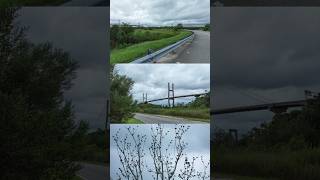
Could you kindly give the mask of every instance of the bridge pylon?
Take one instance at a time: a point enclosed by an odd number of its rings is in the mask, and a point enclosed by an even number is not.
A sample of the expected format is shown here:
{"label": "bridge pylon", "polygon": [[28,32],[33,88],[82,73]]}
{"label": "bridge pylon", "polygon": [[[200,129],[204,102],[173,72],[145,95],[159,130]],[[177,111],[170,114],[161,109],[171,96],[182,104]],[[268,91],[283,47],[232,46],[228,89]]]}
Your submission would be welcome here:
{"label": "bridge pylon", "polygon": [[148,99],[147,98],[147,93],[143,93],[143,103],[147,104]]}
{"label": "bridge pylon", "polygon": [[174,83],[170,84],[168,81],[168,106],[170,107],[174,107],[175,105],[174,90]]}

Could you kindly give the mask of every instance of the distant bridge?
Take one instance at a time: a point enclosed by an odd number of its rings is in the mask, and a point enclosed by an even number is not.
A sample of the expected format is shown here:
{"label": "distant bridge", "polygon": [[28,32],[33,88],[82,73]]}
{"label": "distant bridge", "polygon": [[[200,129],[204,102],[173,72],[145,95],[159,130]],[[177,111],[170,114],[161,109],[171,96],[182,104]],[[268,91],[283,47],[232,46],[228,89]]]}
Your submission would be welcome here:
{"label": "distant bridge", "polygon": [[216,109],[211,111],[210,113],[216,115],[221,114],[225,114],[241,112],[255,111],[262,110],[269,110],[275,113],[279,113],[284,112],[289,108],[300,107],[305,106],[307,102],[307,100],[299,100],[295,101],[291,101],[272,103],[268,103],[256,105],[245,106],[241,106],[229,108]]}
{"label": "distant bridge", "polygon": [[281,102],[269,103],[265,103],[256,105],[242,106],[228,108],[216,109],[211,110],[210,113],[212,115],[227,114],[231,113],[244,112],[254,111],[265,110],[269,110],[275,113],[281,113],[286,112],[288,108],[302,107],[306,105],[308,101],[312,100],[320,96],[320,93],[316,93],[306,90],[305,93],[305,99],[301,100],[289,101]]}
{"label": "distant bridge", "polygon": [[207,92],[205,93],[196,93],[192,94],[184,95],[175,96],[174,91],[174,84],[172,83],[170,87],[170,83],[168,83],[168,97],[155,99],[152,100],[148,100],[147,96],[148,95],[143,93],[143,103],[149,103],[158,101],[167,100],[168,100],[168,106],[171,107],[171,104],[173,108],[175,105],[175,99],[179,98],[192,97],[197,97],[208,94]]}

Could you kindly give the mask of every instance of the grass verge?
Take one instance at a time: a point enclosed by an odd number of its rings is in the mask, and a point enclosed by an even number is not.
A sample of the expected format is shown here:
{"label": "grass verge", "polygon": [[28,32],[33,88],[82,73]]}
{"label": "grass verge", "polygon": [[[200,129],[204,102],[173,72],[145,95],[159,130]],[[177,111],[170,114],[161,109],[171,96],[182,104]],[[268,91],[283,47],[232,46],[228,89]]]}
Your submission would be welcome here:
{"label": "grass verge", "polygon": [[126,124],[144,124],[142,121],[134,118],[130,118],[125,121],[123,122]]}
{"label": "grass verge", "polygon": [[215,163],[214,172],[220,172],[226,174],[235,174],[243,176],[254,177],[274,178],[285,179],[300,179],[313,180],[320,179],[320,149],[309,149],[297,151],[277,151],[273,152],[269,151],[266,152],[249,150],[223,150],[221,149],[212,153],[213,157],[212,159]]}
{"label": "grass verge", "polygon": [[111,64],[122,63],[128,63],[139,57],[141,57],[145,55],[149,48],[155,51],[165,47],[178,41],[192,34],[192,32],[191,31],[181,30],[180,33],[172,37],[162,39],[153,41],[149,41],[133,45],[125,48],[119,49],[115,49],[111,51],[111,56],[110,58]]}
{"label": "grass verge", "polygon": [[142,108],[137,111],[141,113],[152,114],[164,115],[173,116],[187,118],[191,118],[192,120],[196,120],[200,121],[209,122],[210,120],[210,115],[209,108],[186,108],[177,107],[175,108]]}

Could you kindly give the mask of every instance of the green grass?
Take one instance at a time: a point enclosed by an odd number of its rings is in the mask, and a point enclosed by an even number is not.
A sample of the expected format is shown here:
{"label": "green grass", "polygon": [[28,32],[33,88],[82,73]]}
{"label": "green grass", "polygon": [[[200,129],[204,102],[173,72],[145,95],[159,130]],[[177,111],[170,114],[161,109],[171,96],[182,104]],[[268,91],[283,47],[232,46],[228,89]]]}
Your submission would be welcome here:
{"label": "green grass", "polygon": [[320,179],[320,149],[309,149],[292,152],[293,151],[277,151],[273,152],[267,151],[266,152],[249,150],[231,150],[222,149],[218,150],[214,150],[213,157],[212,159],[215,164],[214,171],[217,172],[227,174],[235,174],[243,176],[254,177],[274,178],[283,179],[300,179],[313,180]]}
{"label": "green grass", "polygon": [[150,30],[140,29],[135,29],[133,35],[135,39],[139,39],[141,42],[146,41],[150,41],[162,39],[171,37],[179,34],[179,32],[177,31],[172,30],[168,29],[154,29]]}
{"label": "green grass", "polygon": [[130,118],[128,119],[123,123],[128,124],[142,124],[144,123],[140,120],[134,118]]}
{"label": "green grass", "polygon": [[111,64],[122,63],[126,63],[130,62],[139,57],[146,55],[147,49],[151,49],[155,51],[174,43],[192,34],[192,32],[183,30],[181,30],[177,35],[170,37],[152,41],[148,41],[136,44],[133,45],[125,48],[119,49],[115,49],[111,51],[111,59],[110,57]]}
{"label": "green grass", "polygon": [[210,120],[210,115],[209,108],[188,108],[184,107],[166,108],[161,108],[153,107],[155,108],[149,107],[151,108],[144,108],[138,109],[138,112],[142,113],[153,114],[164,115],[180,117],[188,118],[192,120],[196,120],[200,121],[209,122]]}
{"label": "green grass", "polygon": [[59,5],[65,2],[67,2],[67,0],[0,0],[0,7],[17,6],[35,6],[52,5]]}

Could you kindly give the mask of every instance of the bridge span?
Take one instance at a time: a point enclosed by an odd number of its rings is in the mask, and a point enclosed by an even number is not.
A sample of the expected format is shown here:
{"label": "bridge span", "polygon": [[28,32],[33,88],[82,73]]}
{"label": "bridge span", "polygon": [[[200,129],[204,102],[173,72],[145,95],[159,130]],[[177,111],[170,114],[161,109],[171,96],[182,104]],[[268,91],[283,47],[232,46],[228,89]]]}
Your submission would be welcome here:
{"label": "bridge span", "polygon": [[210,110],[210,114],[215,115],[221,114],[225,114],[241,112],[255,111],[262,110],[269,110],[275,113],[281,113],[287,111],[288,108],[301,107],[307,104],[307,100],[297,100],[295,101],[278,102],[274,103],[268,103],[256,105],[244,106],[233,107],[229,108],[215,109],[211,111]]}

